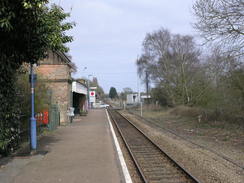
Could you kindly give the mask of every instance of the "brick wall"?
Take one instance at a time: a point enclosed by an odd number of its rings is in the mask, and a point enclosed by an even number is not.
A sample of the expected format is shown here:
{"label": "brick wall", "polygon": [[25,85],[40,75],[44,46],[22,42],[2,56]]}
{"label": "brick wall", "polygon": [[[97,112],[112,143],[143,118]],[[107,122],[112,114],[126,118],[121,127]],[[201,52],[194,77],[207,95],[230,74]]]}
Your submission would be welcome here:
{"label": "brick wall", "polygon": [[43,79],[46,83],[48,87],[52,92],[52,103],[56,103],[58,105],[60,112],[60,121],[61,125],[66,125],[64,124],[70,123],[70,119],[67,115],[67,109],[72,106],[71,105],[71,69],[68,63],[66,62],[58,55],[54,53],[50,52],[48,57],[42,61],[39,62],[40,65],[37,68],[37,70],[38,78]]}
{"label": "brick wall", "polygon": [[52,97],[53,103],[59,104],[58,105],[60,112],[60,123],[63,125],[70,122],[70,120],[67,115],[67,108],[71,106],[70,101],[70,84],[66,82],[50,82],[52,83],[47,83],[48,87],[52,90]]}

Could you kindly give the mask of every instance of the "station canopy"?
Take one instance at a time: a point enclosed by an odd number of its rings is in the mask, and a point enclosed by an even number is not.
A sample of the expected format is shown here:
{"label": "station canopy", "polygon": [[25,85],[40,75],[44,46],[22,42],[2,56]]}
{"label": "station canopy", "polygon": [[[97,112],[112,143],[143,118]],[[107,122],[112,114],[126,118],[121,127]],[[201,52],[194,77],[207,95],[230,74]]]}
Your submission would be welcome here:
{"label": "station canopy", "polygon": [[76,81],[73,81],[72,84],[72,92],[73,92],[81,94],[87,95],[88,91],[87,87],[83,84],[80,83]]}

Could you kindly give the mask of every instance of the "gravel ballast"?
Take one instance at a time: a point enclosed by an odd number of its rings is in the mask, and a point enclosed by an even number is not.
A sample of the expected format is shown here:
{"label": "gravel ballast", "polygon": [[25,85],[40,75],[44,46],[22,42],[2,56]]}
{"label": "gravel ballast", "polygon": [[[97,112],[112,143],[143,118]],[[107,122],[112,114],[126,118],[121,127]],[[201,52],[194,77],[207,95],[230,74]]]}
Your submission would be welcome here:
{"label": "gravel ballast", "polygon": [[139,128],[144,132],[156,143],[168,154],[176,161],[188,171],[190,172],[197,178],[202,182],[211,183],[221,182],[228,183],[244,183],[244,173],[243,169],[222,158],[222,157],[208,150],[195,145],[169,132],[162,129],[157,128],[147,123],[141,119],[139,119],[135,116],[124,111],[120,111],[123,115],[131,121]]}

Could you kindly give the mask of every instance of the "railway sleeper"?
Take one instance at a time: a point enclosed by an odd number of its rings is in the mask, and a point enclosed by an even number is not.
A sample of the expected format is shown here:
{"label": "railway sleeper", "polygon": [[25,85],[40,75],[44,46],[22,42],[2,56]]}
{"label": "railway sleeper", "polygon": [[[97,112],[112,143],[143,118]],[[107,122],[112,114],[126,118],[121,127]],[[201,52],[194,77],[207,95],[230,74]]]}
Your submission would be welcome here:
{"label": "railway sleeper", "polygon": [[161,173],[166,172],[172,172],[179,173],[179,170],[171,169],[167,168],[169,167],[157,166],[145,166],[143,167],[142,168],[142,169],[150,172],[150,171],[154,172],[152,171],[160,171]]}
{"label": "railway sleeper", "polygon": [[133,151],[134,152],[143,154],[148,155],[161,155],[162,157],[162,153],[158,152],[148,149],[148,151],[144,150],[145,149],[140,150],[136,150],[132,148],[131,148]]}
{"label": "railway sleeper", "polygon": [[156,162],[150,161],[152,162],[146,161],[148,160],[144,161],[143,160],[139,162],[141,163],[141,165],[145,167],[145,166],[152,167],[160,167],[158,166],[162,167],[165,167],[164,164]]}
{"label": "railway sleeper", "polygon": [[144,172],[153,172],[157,174],[183,174],[181,173],[180,172],[176,170],[171,170],[173,171],[162,168],[157,169],[153,169],[147,168],[149,169],[143,169]]}
{"label": "railway sleeper", "polygon": [[143,152],[150,152],[155,151],[153,152],[157,153],[157,150],[152,149],[152,145],[151,147],[146,147],[148,148],[140,147],[142,148],[136,147],[136,148],[130,145],[130,148],[134,150],[134,151]]}
{"label": "railway sleeper", "polygon": [[140,146],[131,146],[131,148],[135,149],[133,150],[139,149],[137,150],[145,149],[149,149],[150,151],[151,147],[152,146],[144,146],[140,145],[142,146],[138,145]]}
{"label": "railway sleeper", "polygon": [[135,155],[143,157],[147,158],[145,157],[152,158],[157,158],[162,157],[162,155],[153,153],[149,154],[150,153],[140,153],[139,151],[139,153],[132,151]]}
{"label": "railway sleeper", "polygon": [[188,183],[192,182],[188,180],[184,177],[167,177],[153,176],[149,176],[151,177],[147,177],[149,181],[148,181],[149,183],[157,181],[155,182],[159,183],[185,183],[190,182]]}
{"label": "railway sleeper", "polygon": [[139,161],[143,161],[141,162],[146,161],[152,164],[154,163],[157,164],[167,164],[165,163],[169,164],[169,162],[165,160],[159,160],[160,157],[150,157],[136,156],[136,159]]}

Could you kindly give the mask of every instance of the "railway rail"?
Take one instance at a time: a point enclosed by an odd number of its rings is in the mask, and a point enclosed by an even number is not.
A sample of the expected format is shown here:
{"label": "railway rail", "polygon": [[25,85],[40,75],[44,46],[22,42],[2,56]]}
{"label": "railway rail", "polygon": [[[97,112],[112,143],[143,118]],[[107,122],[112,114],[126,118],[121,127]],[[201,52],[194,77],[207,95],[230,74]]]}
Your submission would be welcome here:
{"label": "railway rail", "polygon": [[126,146],[135,164],[142,179],[146,183],[200,183],[198,180],[178,164],[168,155],[155,144],[139,129],[117,111],[113,109],[108,109],[108,111]]}

